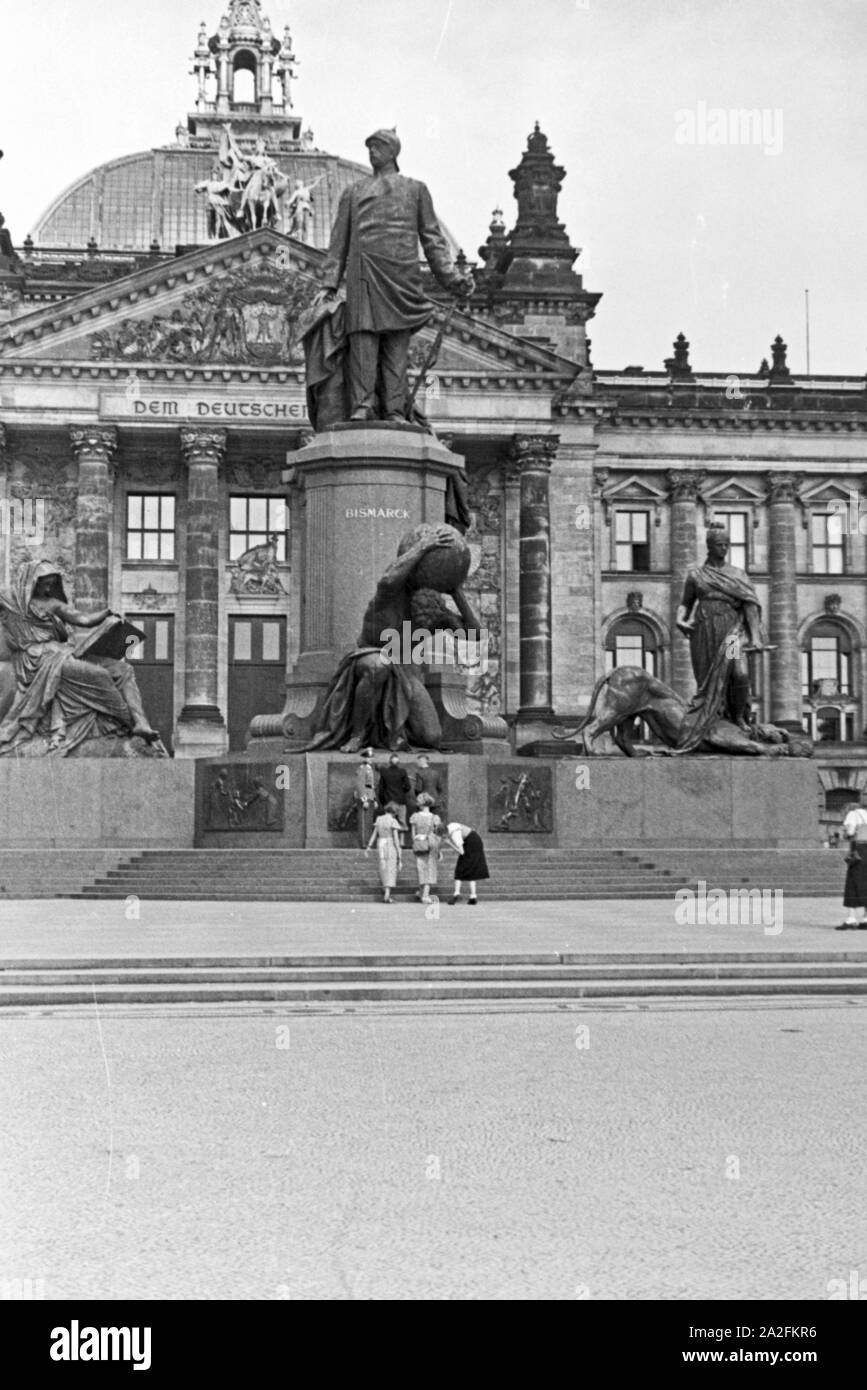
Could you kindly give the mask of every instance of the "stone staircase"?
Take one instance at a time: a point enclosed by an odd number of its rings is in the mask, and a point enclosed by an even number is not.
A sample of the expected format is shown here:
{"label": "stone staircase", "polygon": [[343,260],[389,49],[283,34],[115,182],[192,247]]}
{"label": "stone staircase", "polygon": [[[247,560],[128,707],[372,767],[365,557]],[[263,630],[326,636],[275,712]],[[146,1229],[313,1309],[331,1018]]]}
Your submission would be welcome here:
{"label": "stone staircase", "polygon": [[[492,878],[479,889],[485,898],[501,900],[573,900],[667,898],[683,886],[695,887],[702,878],[709,887],[778,889],[792,896],[841,896],[844,871],[840,856],[824,851],[748,851],[536,850],[516,847],[486,851]],[[376,860],[356,850],[212,851],[147,851],[113,868],[74,895],[91,898],[125,898],[131,894],[143,899],[254,901],[333,901],[376,900],[379,895]],[[406,853],[395,896],[412,896],[417,886],[412,857]],[[450,892],[454,857],[441,863],[439,893]]]}
{"label": "stone staircase", "polygon": [[[376,901],[379,896],[376,860],[356,850],[181,850],[0,852],[0,898],[160,899],[182,901]],[[492,879],[479,889],[487,900],[570,900],[666,898],[703,880],[708,890],[750,888],[781,891],[790,896],[841,898],[845,870],[840,853],[822,850],[683,849],[535,850],[520,846],[487,849]],[[416,877],[410,854],[406,854],[395,896],[410,897],[416,889]],[[440,866],[440,894],[450,892],[454,857],[450,855]]]}
{"label": "stone staircase", "polygon": [[201,957],[23,960],[0,962],[0,1007],[63,1006],[269,1003],[286,1007],[324,1005],[466,1003],[476,1007],[518,1001],[524,1004],[551,1001],[710,1001],[724,999],[858,998],[867,995],[867,950],[841,952],[615,953],[417,954]]}
{"label": "stone staircase", "polygon": [[118,867],[129,856],[129,850],[99,850],[82,849],[78,850],[0,850],[0,899],[64,898],[73,896]]}

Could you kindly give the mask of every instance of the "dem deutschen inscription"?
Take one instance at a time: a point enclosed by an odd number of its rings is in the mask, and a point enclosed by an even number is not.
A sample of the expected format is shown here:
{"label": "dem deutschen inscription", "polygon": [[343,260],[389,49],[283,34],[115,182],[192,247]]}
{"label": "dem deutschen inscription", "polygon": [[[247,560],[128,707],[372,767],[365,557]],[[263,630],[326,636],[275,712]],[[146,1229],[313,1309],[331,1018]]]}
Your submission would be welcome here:
{"label": "dem deutschen inscription", "polygon": [[104,419],[222,420],[305,421],[306,409],[302,400],[271,400],[255,397],[236,399],[214,396],[172,397],[168,398],[118,393],[104,393],[100,399],[100,416]]}

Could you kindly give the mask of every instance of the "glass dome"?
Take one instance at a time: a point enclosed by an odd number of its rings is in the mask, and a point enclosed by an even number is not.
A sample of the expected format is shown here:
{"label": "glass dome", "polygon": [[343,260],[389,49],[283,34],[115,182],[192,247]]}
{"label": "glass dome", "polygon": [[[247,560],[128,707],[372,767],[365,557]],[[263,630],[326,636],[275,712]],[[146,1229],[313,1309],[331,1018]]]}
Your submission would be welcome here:
{"label": "glass dome", "polygon": [[[206,198],[194,192],[196,183],[212,178],[217,151],[172,146],[130,155],[98,166],[61,193],[36,224],[31,236],[37,247],[57,249],[84,248],[93,239],[100,250],[148,251],[155,241],[163,251],[171,251],[180,245],[204,245],[209,241]],[[340,194],[370,168],[320,152],[300,152],[275,156],[281,171],[310,185],[321,179],[313,193],[314,209],[312,239],[314,246],[326,249]]]}

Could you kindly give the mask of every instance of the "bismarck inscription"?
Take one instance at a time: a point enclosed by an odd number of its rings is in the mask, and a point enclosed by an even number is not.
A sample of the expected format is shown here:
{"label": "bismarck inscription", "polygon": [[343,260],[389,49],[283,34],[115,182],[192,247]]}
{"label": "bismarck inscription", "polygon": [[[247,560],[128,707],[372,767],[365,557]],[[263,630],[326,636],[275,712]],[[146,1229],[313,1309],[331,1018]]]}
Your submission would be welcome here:
{"label": "bismarck inscription", "polygon": [[345,507],[345,518],[350,519],[386,519],[409,520],[409,511],[404,508],[397,508],[376,506]]}

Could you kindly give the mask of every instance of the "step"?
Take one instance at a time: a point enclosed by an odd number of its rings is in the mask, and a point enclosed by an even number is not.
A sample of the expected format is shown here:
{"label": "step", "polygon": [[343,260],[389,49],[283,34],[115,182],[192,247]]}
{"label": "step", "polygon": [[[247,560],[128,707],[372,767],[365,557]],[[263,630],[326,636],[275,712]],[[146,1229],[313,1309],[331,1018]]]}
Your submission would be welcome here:
{"label": "step", "polygon": [[864,948],[829,950],[770,950],[617,951],[449,952],[366,952],[357,954],[320,952],[285,955],[231,955],[91,956],[33,957],[0,959],[0,982],[5,971],[193,968],[198,969],[366,969],[370,967],[411,968],[421,966],[447,967],[451,966],[522,967],[547,966],[705,966],[785,964],[800,965],[849,963],[855,966],[867,965],[867,938]]}
{"label": "step", "polygon": [[123,985],[200,984],[295,984],[456,982],[471,983],[566,981],[646,981],[739,980],[750,977],[765,980],[867,980],[867,962],[857,965],[850,961],[815,963],[778,963],[772,960],[758,964],[614,965],[515,965],[471,966],[460,964],[425,966],[303,967],[241,967],[201,969],[184,965],[169,968],[136,966],[120,968],[5,969],[0,977],[0,987],[93,986]]}
{"label": "step", "polygon": [[264,1002],[277,1004],[318,1003],[464,1001],[487,1002],[506,1000],[536,1001],[575,999],[713,999],[737,997],[867,997],[867,978],[848,977],[820,980],[790,977],[771,979],[746,977],[733,980],[691,980],[505,981],[389,983],[369,982],[310,984],[195,983],[73,986],[59,985],[31,988],[16,986],[0,987],[0,1007],[132,1004]]}

